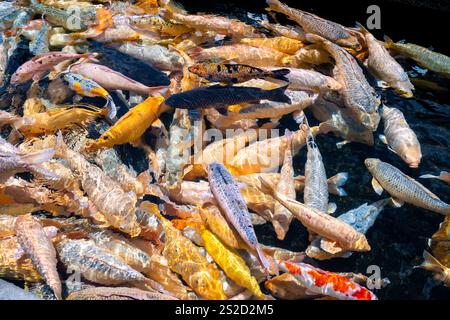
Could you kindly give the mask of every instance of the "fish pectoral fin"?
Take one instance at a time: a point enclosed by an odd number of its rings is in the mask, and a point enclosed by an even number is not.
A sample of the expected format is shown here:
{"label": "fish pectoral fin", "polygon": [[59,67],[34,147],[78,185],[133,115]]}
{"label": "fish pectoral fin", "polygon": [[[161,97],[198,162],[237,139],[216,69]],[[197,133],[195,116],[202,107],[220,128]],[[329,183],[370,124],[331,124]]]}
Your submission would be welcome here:
{"label": "fish pectoral fin", "polygon": [[393,198],[392,196],[391,200],[391,204],[392,203],[394,207],[399,208],[404,204],[404,201],[400,200],[401,199]]}
{"label": "fish pectoral fin", "polygon": [[343,249],[337,242],[327,239],[321,239],[320,244],[320,248],[324,251],[331,254],[336,254],[343,251]]}
{"label": "fish pectoral fin", "polygon": [[397,154],[397,152],[389,146],[388,147],[387,146],[388,150],[396,154]]}
{"label": "fish pectoral fin", "polygon": [[374,190],[378,195],[381,195],[383,192],[383,188],[375,178],[372,178],[372,182],[371,183]]}
{"label": "fish pectoral fin", "polygon": [[381,134],[378,136],[381,142],[387,145],[388,145],[387,139],[385,135]]}
{"label": "fish pectoral fin", "polygon": [[338,206],[334,203],[332,202],[331,201],[328,205],[327,213],[330,214],[334,213],[336,211],[337,207]]}

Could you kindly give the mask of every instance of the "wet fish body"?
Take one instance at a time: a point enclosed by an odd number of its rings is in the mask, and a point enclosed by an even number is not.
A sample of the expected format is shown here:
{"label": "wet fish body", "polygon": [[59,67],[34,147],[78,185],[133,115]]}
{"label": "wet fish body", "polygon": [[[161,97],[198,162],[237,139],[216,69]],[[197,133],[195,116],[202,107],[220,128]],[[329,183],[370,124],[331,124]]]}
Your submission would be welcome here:
{"label": "wet fish body", "polygon": [[244,241],[253,251],[257,253],[258,258],[262,266],[268,271],[269,267],[269,263],[262,252],[257,239],[246,204],[233,177],[227,169],[221,164],[217,163],[213,163],[208,166],[208,178],[212,192],[226,216],[228,220],[234,227]]}
{"label": "wet fish body", "polygon": [[205,63],[201,64],[196,64],[189,67],[189,71],[212,82],[240,83],[256,78],[271,78],[289,81],[285,76],[289,73],[289,69],[280,69],[268,71],[247,65],[241,64],[224,64]]}
{"label": "wet fish body", "polygon": [[360,28],[365,37],[366,43],[368,47],[369,56],[367,61],[369,69],[381,80],[385,81],[390,86],[406,97],[412,97],[414,88],[407,74],[402,67],[389,53],[384,46],[382,42],[379,41],[368,31],[364,27],[360,26]]}
{"label": "wet fish body", "polygon": [[309,132],[307,140],[307,160],[305,164],[305,179],[304,198],[304,202],[308,207],[316,209],[322,212],[328,212],[328,184],[325,169],[320,151],[314,140],[314,137]]}
{"label": "wet fish body", "polygon": [[244,102],[248,102],[257,101],[265,99],[273,101],[291,103],[291,99],[284,94],[287,86],[282,87],[271,90],[263,90],[258,88],[225,86],[216,85],[214,86],[194,89],[176,94],[173,95],[168,98],[165,103],[170,106],[176,108],[192,109],[199,108],[210,108],[212,107],[219,108],[230,105],[238,104]]}
{"label": "wet fish body", "polygon": [[415,133],[409,126],[402,112],[395,108],[390,108],[384,105],[380,113],[384,123],[384,134],[386,138],[386,141],[392,150],[397,154],[412,168],[416,168],[419,166],[422,156],[420,144]]}
{"label": "wet fish body", "polygon": [[324,271],[320,269],[304,263],[298,263],[296,264],[279,260],[277,262],[281,270],[293,275],[296,279],[300,281],[303,286],[307,287],[309,291],[319,294],[330,296],[342,300],[377,300],[377,297],[370,291],[345,277],[332,272]]}
{"label": "wet fish body", "polygon": [[99,42],[92,40],[88,40],[90,52],[96,52],[101,55],[98,59],[101,63],[122,74],[127,77],[139,82],[149,87],[158,86],[166,86],[170,85],[170,81],[167,75],[151,65],[131,56],[121,52],[115,48],[109,47]]}
{"label": "wet fish body", "polygon": [[378,159],[369,158],[364,161],[366,166],[373,177],[372,184],[377,193],[381,194],[383,188],[392,196],[394,201],[400,205],[404,202],[406,202],[425,209],[445,215],[450,215],[450,206],[441,200],[422,185],[413,179],[403,173],[395,167]]}
{"label": "wet fish body", "polygon": [[392,49],[397,52],[405,56],[414,60],[421,66],[444,76],[450,79],[450,57],[433,51],[415,44],[409,43],[394,43],[390,38],[386,37],[385,45],[387,49]]}
{"label": "wet fish body", "polygon": [[292,20],[298,23],[306,33],[313,33],[325,38],[328,40],[343,46],[357,49],[361,47],[356,37],[351,34],[346,28],[339,24],[319,17],[313,14],[297,9],[291,8],[277,0],[267,0],[266,2],[269,6],[269,11],[274,11],[282,13],[289,17]]}

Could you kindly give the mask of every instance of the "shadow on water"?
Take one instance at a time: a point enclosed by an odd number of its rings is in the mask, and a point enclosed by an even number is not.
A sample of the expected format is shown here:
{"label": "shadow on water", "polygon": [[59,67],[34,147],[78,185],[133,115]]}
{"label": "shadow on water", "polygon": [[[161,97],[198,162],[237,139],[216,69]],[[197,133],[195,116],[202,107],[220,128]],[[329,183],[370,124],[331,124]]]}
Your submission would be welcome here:
{"label": "shadow on water", "polygon": [[[331,134],[321,135],[316,139],[323,157],[328,177],[343,171],[349,172],[349,180],[345,188],[350,196],[341,198],[331,195],[329,200],[336,203],[338,207],[336,214],[339,215],[366,202],[371,203],[387,195],[378,196],[371,188],[371,177],[364,165],[364,160],[369,157],[374,157],[390,163],[415,179],[426,173],[437,173],[441,170],[450,171],[449,161],[450,132],[448,126],[450,119],[450,100],[448,95],[438,95],[434,93],[417,89],[415,99],[404,99],[389,91],[383,92],[384,100],[387,105],[401,110],[420,141],[423,155],[422,162],[419,169],[411,169],[396,155],[377,139],[374,148],[353,142],[337,149],[335,143],[342,140]],[[374,226],[368,231],[367,236],[373,250],[366,253],[354,253],[350,258],[344,259],[339,258],[327,261],[307,261],[326,270],[360,272],[365,274],[369,265],[378,265],[381,269],[381,276],[389,278],[391,284],[383,289],[375,291],[380,299],[449,299],[449,291],[444,286],[436,286],[428,271],[412,268],[422,262],[422,251],[427,248],[427,240],[436,231],[444,216],[405,204],[402,208],[387,208],[381,213]],[[416,7],[389,1],[378,2],[382,16],[382,30],[373,32],[380,40],[385,33],[395,40],[402,39],[425,46],[433,46],[435,50],[446,54],[450,53],[438,31],[448,30],[448,12]],[[367,18],[366,9],[373,1],[348,1],[346,6],[342,1],[332,6],[329,1],[293,1],[285,1],[291,6],[301,8],[351,27],[356,21],[365,22]],[[187,11],[215,13],[232,17],[251,23],[246,12],[264,13],[264,1],[222,2],[203,1],[180,1]],[[305,229],[298,221],[294,221],[284,241],[277,240],[271,224],[267,224],[255,228],[262,243],[298,251],[304,250],[308,244],[308,237]],[[439,180],[420,180],[428,188],[446,202],[450,202],[450,187]],[[303,174],[306,153],[304,148],[294,159],[296,174]],[[296,129],[295,123],[286,116],[282,119],[280,128]],[[413,66],[402,60],[407,71],[414,75]],[[398,21],[398,15],[409,18]],[[375,135],[382,133],[382,124]],[[289,23],[280,18],[278,22]],[[444,87],[450,87],[444,82]],[[309,119],[313,118],[307,113]]]}

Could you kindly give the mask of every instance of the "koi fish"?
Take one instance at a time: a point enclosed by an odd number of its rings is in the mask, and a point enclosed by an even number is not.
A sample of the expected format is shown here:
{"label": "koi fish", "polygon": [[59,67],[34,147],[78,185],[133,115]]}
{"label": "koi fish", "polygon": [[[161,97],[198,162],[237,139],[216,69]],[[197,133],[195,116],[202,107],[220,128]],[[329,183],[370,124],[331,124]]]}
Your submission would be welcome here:
{"label": "koi fish", "polygon": [[375,294],[351,280],[345,277],[332,272],[325,271],[304,263],[292,263],[280,260],[276,260],[281,270],[292,275],[313,294],[320,294],[336,298],[342,300],[377,300]]}
{"label": "koi fish", "polygon": [[395,108],[390,108],[384,105],[380,113],[384,123],[384,136],[380,137],[383,142],[389,145],[390,150],[391,150],[402,158],[404,162],[408,164],[412,168],[418,168],[422,156],[420,144],[415,133],[409,126],[402,112]]}
{"label": "koi fish", "polygon": [[61,287],[61,283],[57,269],[56,251],[52,243],[48,238],[39,220],[38,220],[30,215],[23,215],[18,217],[15,223],[15,231],[18,241],[26,253],[28,253],[32,261],[36,268],[52,289],[57,299],[62,299]]}
{"label": "koi fish", "polygon": [[439,53],[433,51],[418,45],[410,43],[394,43],[389,37],[385,37],[385,47],[394,50],[402,55],[414,60],[421,66],[432,71],[444,76],[448,78],[450,77],[450,57],[443,54]]}
{"label": "koi fish", "polygon": [[372,182],[372,186],[376,193],[381,194],[385,189],[392,197],[393,203],[397,206],[401,206],[405,202],[409,203],[422,208],[445,215],[450,215],[450,205],[444,202],[421,184],[403,173],[395,167],[378,159],[369,158],[365,160],[365,165],[373,177]]}
{"label": "koi fish", "polygon": [[207,60],[219,60],[218,62],[232,61],[236,63],[250,65],[256,67],[260,67],[283,66],[287,65],[290,56],[284,53],[265,47],[254,47],[244,44],[235,44],[231,45],[226,45],[204,49],[197,47],[192,48],[188,52],[193,59],[199,62],[203,62]]}
{"label": "koi fish", "polygon": [[194,89],[172,95],[164,102],[169,106],[175,108],[191,109],[198,108],[209,108],[214,107],[218,108],[230,105],[234,105],[239,103],[253,101],[257,101],[265,99],[275,101],[289,103],[291,102],[290,98],[284,94],[287,86],[282,87],[271,90],[263,90],[258,88],[246,87],[239,87],[215,85],[208,87]]}
{"label": "koi fish", "polygon": [[205,63],[189,66],[188,70],[193,73],[212,82],[240,83],[256,78],[272,78],[287,81],[289,80],[285,77],[290,71],[286,69],[282,69],[267,71],[247,65],[239,64],[225,64]]}
{"label": "koi fish", "polygon": [[11,78],[11,84],[15,85],[23,83],[31,79],[35,81],[39,80],[46,73],[52,70],[54,66],[66,60],[84,58],[92,58],[96,55],[90,53],[84,54],[71,53],[55,51],[50,51],[34,57],[29,61],[21,65],[14,73]]}
{"label": "koi fish", "polygon": [[136,288],[124,287],[94,287],[72,292],[67,298],[67,300],[178,300],[170,295],[165,295],[160,293],[147,291]]}
{"label": "koi fish", "polygon": [[330,41],[349,48],[360,49],[361,46],[356,37],[346,28],[339,24],[322,18],[310,13],[297,9],[291,8],[277,0],[267,0],[266,2],[269,6],[268,11],[276,11],[285,14],[290,19],[294,21],[300,25],[306,33],[311,33],[316,34]]}
{"label": "koi fish", "polygon": [[220,34],[233,36],[234,37],[250,37],[255,36],[256,32],[255,28],[242,22],[241,21],[224,17],[211,15],[203,15],[199,14],[193,15],[177,12],[167,5],[164,5],[164,9],[160,10],[160,12],[164,18],[174,21],[200,31],[213,31]]}
{"label": "koi fish", "polygon": [[329,41],[315,35],[306,34],[309,41],[323,45],[323,47],[333,58],[336,64],[333,70],[334,78],[343,86],[339,92],[342,96],[343,101],[346,107],[352,110],[354,116],[362,125],[375,132],[381,117],[377,114],[377,108],[382,103],[380,99],[371,85],[370,85],[356,59],[339,46]]}
{"label": "koi fish", "polygon": [[67,82],[69,87],[77,93],[82,96],[93,97],[102,97],[107,101],[106,106],[108,110],[108,118],[113,119],[117,113],[117,109],[112,98],[106,90],[94,81],[79,74],[68,72],[63,75],[64,80]]}
{"label": "koi fish", "polygon": [[261,264],[269,274],[270,267],[269,263],[260,248],[250,217],[246,204],[233,177],[227,169],[221,164],[217,163],[213,163],[208,166],[208,182],[209,180],[211,190],[219,205],[225,214],[228,220],[234,227],[244,241],[256,254]]}
{"label": "koi fish", "polygon": [[358,24],[360,30],[364,36],[368,49],[369,54],[367,62],[369,68],[378,78],[387,83],[387,85],[393,88],[403,96],[409,98],[413,96],[412,90],[414,90],[414,87],[410,81],[408,75],[397,61],[392,57],[384,46],[382,42],[380,42],[365,28],[362,25]]}
{"label": "koi fish", "polygon": [[160,91],[165,87],[149,87],[123,75],[105,66],[97,64],[89,63],[83,63],[81,64],[76,64],[71,67],[70,70],[87,78],[91,79],[107,90],[126,90],[142,94],[153,95]]}
{"label": "koi fish", "polygon": [[347,249],[357,251],[370,251],[370,246],[365,236],[346,223],[316,209],[310,208],[303,204],[294,200],[288,198],[284,195],[275,191],[271,185],[262,178],[259,178],[264,188],[268,190],[273,196],[277,200],[284,206],[308,229],[326,238],[333,240],[335,245],[338,245]]}
{"label": "koi fish", "polygon": [[86,150],[93,151],[103,148],[110,148],[115,145],[138,141],[142,135],[158,117],[161,111],[161,105],[165,99],[161,96],[150,97],[130,110],[122,117],[110,128],[95,141],[86,146]]}
{"label": "koi fish", "polygon": [[204,245],[206,250],[224,271],[226,275],[238,285],[249,290],[258,298],[264,298],[264,294],[260,290],[257,280],[251,275],[250,271],[245,262],[233,248],[229,248],[225,245],[211,232],[207,229],[203,229],[201,232],[201,236],[204,242]]}
{"label": "koi fish", "polygon": [[[285,194],[288,198],[292,199],[296,198],[293,163],[292,156],[292,142],[293,132],[287,132],[288,138],[288,142],[289,146],[285,152],[283,164],[280,171],[280,176],[278,184],[276,186],[276,191]],[[279,240],[283,240],[288,232],[290,224],[293,218],[293,217],[289,210],[280,204],[277,201],[274,205],[273,219],[272,222],[276,234]]]}
{"label": "koi fish", "polygon": [[328,204],[328,186],[326,174],[321,154],[312,134],[308,131],[307,144],[307,160],[305,164],[305,176],[304,199],[305,205],[309,207],[325,213],[330,212],[334,212],[335,208],[335,204]]}

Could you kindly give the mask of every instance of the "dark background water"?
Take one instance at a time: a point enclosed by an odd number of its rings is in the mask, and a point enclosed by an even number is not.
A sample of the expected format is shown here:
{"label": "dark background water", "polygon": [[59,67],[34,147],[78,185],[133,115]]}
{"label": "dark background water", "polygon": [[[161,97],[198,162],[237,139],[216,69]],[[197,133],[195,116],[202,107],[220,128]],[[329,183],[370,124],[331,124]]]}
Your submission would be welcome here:
{"label": "dark background water", "polygon": [[[406,100],[389,91],[383,93],[385,103],[402,111],[411,127],[417,135],[422,147],[423,158],[419,169],[409,169],[398,156],[391,152],[377,138],[375,146],[371,147],[356,143],[347,144],[340,150],[336,148],[335,143],[342,140],[331,134],[318,136],[317,141],[321,150],[328,177],[343,171],[349,172],[349,180],[345,188],[350,196],[341,198],[331,196],[330,201],[334,201],[339,207],[335,215],[339,215],[366,202],[374,202],[387,195],[379,197],[371,188],[371,176],[365,168],[363,161],[369,157],[375,157],[392,164],[414,178],[426,173],[437,173],[441,170],[449,171],[450,115],[449,96],[436,94],[418,89],[415,98]],[[310,260],[309,262],[326,270],[345,272],[359,272],[366,274],[367,266],[378,265],[381,269],[381,276],[389,278],[391,284],[383,289],[375,291],[380,299],[450,299],[450,289],[437,285],[428,271],[412,268],[422,262],[422,251],[427,248],[427,240],[436,231],[443,220],[443,216],[408,205],[398,209],[387,208],[381,213],[374,226],[368,231],[367,236],[373,250],[366,253],[354,253],[350,258],[344,259],[339,258],[322,262]],[[286,1],[290,6],[309,11],[347,26],[354,26],[356,21],[365,23],[368,16],[366,12],[368,5],[377,4],[381,10],[381,30],[372,31],[380,39],[386,34],[396,41],[403,39],[427,47],[432,46],[435,50],[448,55],[450,51],[448,45],[449,11],[417,7],[391,1]],[[207,12],[229,16],[251,23],[246,13],[264,13],[265,1],[190,1],[179,1],[189,12]],[[284,241],[278,241],[270,223],[256,228],[259,239],[263,243],[302,252],[308,245],[306,230],[298,221],[294,221]],[[433,180],[421,180],[424,185],[446,202],[450,202],[450,187],[441,181]],[[293,160],[297,175],[303,173],[306,153],[304,148]],[[281,121],[281,128],[297,129],[294,123],[287,117]],[[402,60],[407,71],[413,72],[414,65]],[[448,82],[433,77],[448,89]],[[445,6],[448,1],[439,1],[440,7]],[[382,133],[382,124],[375,135]],[[280,18],[278,22],[289,23],[284,19]],[[427,1],[432,7],[434,2]],[[307,113],[309,119],[313,118]]]}

